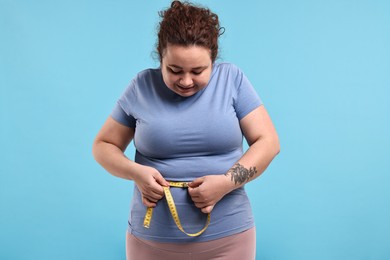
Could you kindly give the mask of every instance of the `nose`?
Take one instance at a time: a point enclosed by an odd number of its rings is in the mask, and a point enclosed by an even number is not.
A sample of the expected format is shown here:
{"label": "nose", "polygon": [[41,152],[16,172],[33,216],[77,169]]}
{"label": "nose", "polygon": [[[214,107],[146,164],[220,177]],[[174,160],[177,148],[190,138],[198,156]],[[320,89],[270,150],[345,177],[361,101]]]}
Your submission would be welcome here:
{"label": "nose", "polygon": [[185,75],[181,78],[179,82],[181,86],[182,85],[184,87],[192,86],[193,85],[193,81],[191,77],[191,75],[187,74]]}

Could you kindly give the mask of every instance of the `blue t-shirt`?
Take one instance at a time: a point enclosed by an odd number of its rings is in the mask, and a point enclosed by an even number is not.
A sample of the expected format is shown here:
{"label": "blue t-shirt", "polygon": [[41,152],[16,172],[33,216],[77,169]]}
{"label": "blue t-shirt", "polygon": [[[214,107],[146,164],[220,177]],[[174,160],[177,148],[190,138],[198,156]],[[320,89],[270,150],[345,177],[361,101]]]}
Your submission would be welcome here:
{"label": "blue t-shirt", "polygon": [[[148,69],[141,72],[135,77],[118,101],[111,115],[117,121],[122,124],[135,129],[134,144],[136,149],[135,162],[156,168],[167,181],[191,181],[196,178],[208,175],[225,174],[240,158],[243,154],[243,135],[238,121],[263,103],[248,80],[239,68],[229,63],[214,63],[209,83],[204,89],[189,97],[183,97],[170,90],[164,83],[160,69]],[[136,236],[144,239],[165,242],[198,242],[216,239],[241,232],[254,226],[254,221],[249,201],[245,191],[244,187],[237,189],[223,197],[216,205],[211,214],[211,223],[205,232],[197,237],[190,237],[181,232],[176,226],[164,198],[157,203],[149,229],[142,227],[146,209],[141,200],[141,194],[135,185],[129,220],[129,232]],[[187,189],[170,188],[184,229],[190,233],[198,232],[204,226],[207,215],[196,208],[189,195]]]}

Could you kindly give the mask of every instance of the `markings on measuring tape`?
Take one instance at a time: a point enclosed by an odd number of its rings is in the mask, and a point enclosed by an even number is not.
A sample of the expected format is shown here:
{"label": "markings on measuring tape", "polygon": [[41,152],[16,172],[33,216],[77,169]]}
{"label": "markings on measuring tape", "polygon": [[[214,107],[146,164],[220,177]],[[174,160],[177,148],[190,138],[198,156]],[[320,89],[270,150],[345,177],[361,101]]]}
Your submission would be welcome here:
{"label": "markings on measuring tape", "polygon": [[[176,225],[179,229],[180,230],[187,235],[193,237],[201,235],[207,228],[210,222],[211,217],[210,216],[210,212],[207,216],[207,218],[206,223],[203,229],[198,232],[194,233],[189,233],[184,230],[180,221],[178,213],[172,196],[169,187],[163,187],[164,191],[165,197],[167,201],[169,209]],[[152,207],[148,207],[145,215],[143,225],[145,228],[149,228],[150,226],[151,221],[153,213],[153,209]],[[186,182],[169,182],[170,187],[186,188],[188,187],[188,183]]]}
{"label": "markings on measuring tape", "polygon": [[153,208],[149,207],[148,207],[146,212],[143,225],[145,228],[149,228],[150,227],[150,223],[152,216],[153,212]]}

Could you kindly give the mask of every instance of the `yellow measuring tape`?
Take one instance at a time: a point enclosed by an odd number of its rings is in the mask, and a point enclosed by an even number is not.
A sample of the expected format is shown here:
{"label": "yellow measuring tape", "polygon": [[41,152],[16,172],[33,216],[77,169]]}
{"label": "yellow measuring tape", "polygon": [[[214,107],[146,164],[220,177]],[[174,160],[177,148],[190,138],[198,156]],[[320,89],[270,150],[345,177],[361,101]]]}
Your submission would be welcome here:
{"label": "yellow measuring tape", "polygon": [[[163,187],[164,191],[165,197],[167,201],[170,211],[175,223],[179,229],[180,230],[187,235],[193,237],[201,235],[207,228],[210,222],[210,212],[207,216],[207,220],[205,225],[203,229],[196,233],[187,233],[183,228],[181,224],[175,204],[172,196],[169,187]],[[145,215],[144,222],[143,224],[145,228],[149,228],[152,217],[153,212],[153,208],[152,207],[148,207]],[[184,188],[188,188],[188,183],[186,182],[169,182],[170,187]]]}

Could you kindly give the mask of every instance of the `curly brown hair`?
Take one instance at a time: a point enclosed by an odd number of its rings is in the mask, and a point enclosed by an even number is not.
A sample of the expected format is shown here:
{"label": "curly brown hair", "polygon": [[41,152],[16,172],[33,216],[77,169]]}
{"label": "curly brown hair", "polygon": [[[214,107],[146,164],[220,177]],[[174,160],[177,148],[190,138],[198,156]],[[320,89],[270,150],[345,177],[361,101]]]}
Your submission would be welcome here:
{"label": "curly brown hair", "polygon": [[196,45],[205,47],[210,49],[211,59],[213,63],[218,55],[218,39],[221,34],[220,32],[222,28],[220,26],[218,16],[207,8],[198,7],[188,2],[173,1],[170,8],[159,12],[161,19],[159,26],[157,49],[161,63],[167,44],[173,44],[185,46]]}

